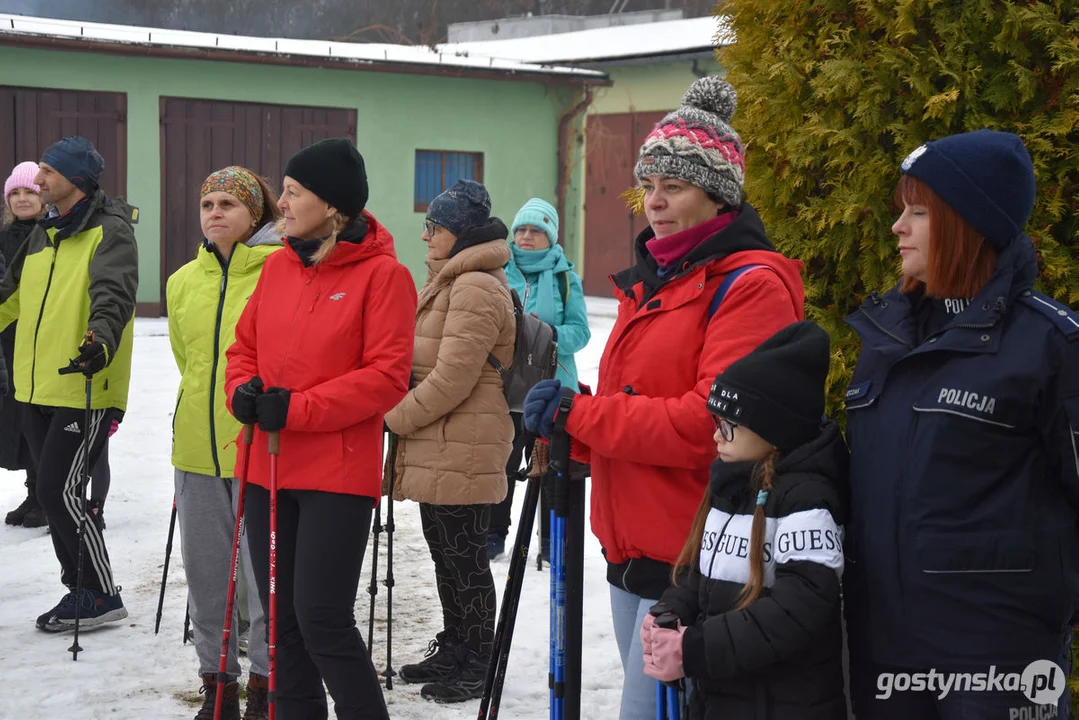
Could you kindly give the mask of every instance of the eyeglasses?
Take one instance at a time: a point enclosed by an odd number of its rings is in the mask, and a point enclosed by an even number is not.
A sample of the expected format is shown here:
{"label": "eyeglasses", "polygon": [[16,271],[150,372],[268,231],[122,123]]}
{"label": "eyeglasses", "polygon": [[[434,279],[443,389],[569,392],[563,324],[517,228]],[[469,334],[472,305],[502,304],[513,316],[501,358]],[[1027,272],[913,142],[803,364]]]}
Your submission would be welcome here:
{"label": "eyeglasses", "polygon": [[527,225],[516,228],[515,235],[520,235],[524,236],[529,235],[534,235],[538,236],[547,234],[544,230],[534,226]]}
{"label": "eyeglasses", "polygon": [[734,436],[734,431],[739,425],[726,419],[713,415],[712,418],[716,428],[726,442],[733,442]]}
{"label": "eyeglasses", "polygon": [[439,226],[429,220],[425,220],[423,224],[423,233],[429,236],[433,236],[436,232]]}

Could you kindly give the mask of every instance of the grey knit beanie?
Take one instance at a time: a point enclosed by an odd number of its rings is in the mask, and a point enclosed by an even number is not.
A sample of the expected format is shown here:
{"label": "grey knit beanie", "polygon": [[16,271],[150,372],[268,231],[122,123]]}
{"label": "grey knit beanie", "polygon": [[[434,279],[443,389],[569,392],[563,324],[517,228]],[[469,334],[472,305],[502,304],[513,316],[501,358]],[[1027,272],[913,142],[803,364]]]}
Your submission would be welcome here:
{"label": "grey knit beanie", "polygon": [[718,77],[710,76],[696,80],[686,92],[680,107],[663,118],[643,142],[634,172],[638,180],[655,175],[683,180],[694,185],[731,206],[737,207],[742,204],[745,171],[743,146],[740,137],[728,124],[736,108],[737,94],[733,86]]}

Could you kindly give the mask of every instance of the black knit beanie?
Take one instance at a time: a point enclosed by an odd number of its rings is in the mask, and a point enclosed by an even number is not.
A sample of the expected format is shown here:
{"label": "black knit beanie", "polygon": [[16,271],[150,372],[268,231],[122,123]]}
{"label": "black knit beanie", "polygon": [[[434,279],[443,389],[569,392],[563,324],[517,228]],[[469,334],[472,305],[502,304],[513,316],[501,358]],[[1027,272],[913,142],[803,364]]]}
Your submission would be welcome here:
{"label": "black knit beanie", "polygon": [[827,333],[813,322],[801,321],[784,328],[762,343],[749,354],[731,364],[713,383],[707,403],[709,412],[751,430],[782,452],[790,452],[814,439],[819,432],[825,408],[825,386],[830,360],[830,339]]}
{"label": "black knit beanie", "polygon": [[363,157],[348,138],[334,138],[320,141],[300,150],[289,159],[283,174],[299,183],[351,220],[357,218],[365,207],[370,195]]}

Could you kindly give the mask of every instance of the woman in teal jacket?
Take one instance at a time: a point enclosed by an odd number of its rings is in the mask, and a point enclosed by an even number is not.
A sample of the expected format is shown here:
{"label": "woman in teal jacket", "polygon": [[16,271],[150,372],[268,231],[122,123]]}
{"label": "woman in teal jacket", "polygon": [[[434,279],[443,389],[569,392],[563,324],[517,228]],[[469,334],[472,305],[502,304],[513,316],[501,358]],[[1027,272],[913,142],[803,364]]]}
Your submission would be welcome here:
{"label": "woman in teal jacket", "polygon": [[[504,268],[511,287],[520,297],[525,310],[555,327],[557,334],[559,367],[556,376],[564,387],[577,388],[578,377],[574,354],[586,346],[591,338],[581,279],[558,243],[559,218],[556,209],[549,203],[539,198],[532,198],[525,203],[515,217],[512,225],[511,260]],[[515,431],[514,445],[507,467],[508,492],[504,501],[492,509],[488,541],[488,555],[492,559],[503,553],[510,524],[515,481],[519,479],[522,458],[530,458],[534,438],[523,430],[519,414],[511,413]],[[549,556],[547,499],[545,492],[541,500],[541,552],[544,559]]]}
{"label": "woman in teal jacket", "polygon": [[[204,238],[195,257],[169,277],[166,290],[170,342],[181,377],[173,423],[172,463],[175,468],[175,500],[181,535],[181,547],[188,584],[188,601],[202,680],[203,705],[195,720],[213,718],[218,664],[235,525],[238,482],[235,477],[237,422],[227,408],[225,388],[226,350],[234,343],[236,324],[256,286],[267,257],[283,245],[274,224],[280,217],[276,196],[264,180],[245,168],[232,166],[213,173],[202,184],[200,202],[201,225]],[[238,579],[246,582],[250,631],[248,654],[251,664],[244,720],[266,718],[268,661],[264,618],[245,538],[241,548],[243,572]],[[229,646],[222,719],[239,720],[237,632],[233,632]]]}

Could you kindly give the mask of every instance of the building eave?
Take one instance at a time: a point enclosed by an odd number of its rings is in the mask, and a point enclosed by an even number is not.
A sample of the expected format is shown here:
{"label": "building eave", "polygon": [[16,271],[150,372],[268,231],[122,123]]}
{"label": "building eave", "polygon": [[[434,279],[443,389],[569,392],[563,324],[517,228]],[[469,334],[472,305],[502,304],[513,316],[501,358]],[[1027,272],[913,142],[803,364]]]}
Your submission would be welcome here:
{"label": "building eave", "polygon": [[610,86],[611,79],[599,71],[524,63],[519,67],[488,67],[386,60],[382,61],[368,58],[334,57],[239,49],[198,47],[36,34],[7,31],[0,26],[0,46],[127,56],[211,61],[280,66],[390,73],[414,75],[542,83],[552,85],[587,86]]}

